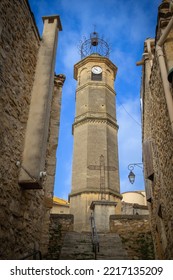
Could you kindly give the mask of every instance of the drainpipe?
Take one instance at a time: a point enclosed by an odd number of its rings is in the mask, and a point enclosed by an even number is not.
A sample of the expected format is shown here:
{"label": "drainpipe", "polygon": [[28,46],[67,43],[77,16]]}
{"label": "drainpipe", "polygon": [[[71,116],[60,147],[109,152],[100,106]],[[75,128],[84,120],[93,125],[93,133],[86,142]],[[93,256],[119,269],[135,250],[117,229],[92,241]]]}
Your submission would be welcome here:
{"label": "drainpipe", "polygon": [[[145,87],[146,85],[148,89],[149,87],[149,82],[151,73],[151,69],[153,64],[153,55],[151,49],[151,43],[153,43],[156,41],[153,39],[149,38],[145,40],[145,44],[146,44],[147,49],[146,51],[148,52],[144,52],[142,55],[142,60],[137,62],[136,65],[139,66],[144,65],[145,69]],[[143,104],[142,102],[143,98],[143,94],[141,91],[141,98],[140,96],[141,106],[142,111],[143,109]]]}
{"label": "drainpipe", "polygon": [[149,57],[151,67],[152,69],[153,61],[153,55],[151,49],[151,43],[155,42],[154,41],[154,39],[149,39],[151,38],[148,39],[145,41],[147,46],[147,50]]}
{"label": "drainpipe", "polygon": [[168,75],[165,61],[164,54],[162,48],[163,45],[173,25],[173,17],[172,17],[167,26],[163,32],[163,33],[158,41],[156,45],[156,53],[158,58],[161,74],[163,85],[165,95],[168,111],[169,116],[171,123],[172,133],[173,131],[173,101],[169,83],[168,80]]}
{"label": "drainpipe", "polygon": [[147,58],[150,62],[150,68],[152,68],[153,63],[153,59],[154,57],[151,50],[151,43],[153,43],[156,41],[153,39],[149,38],[145,40],[145,41],[147,48],[147,52],[143,53],[142,56],[142,60],[137,62],[136,65],[139,66],[144,65],[145,63],[145,62],[146,56]]}

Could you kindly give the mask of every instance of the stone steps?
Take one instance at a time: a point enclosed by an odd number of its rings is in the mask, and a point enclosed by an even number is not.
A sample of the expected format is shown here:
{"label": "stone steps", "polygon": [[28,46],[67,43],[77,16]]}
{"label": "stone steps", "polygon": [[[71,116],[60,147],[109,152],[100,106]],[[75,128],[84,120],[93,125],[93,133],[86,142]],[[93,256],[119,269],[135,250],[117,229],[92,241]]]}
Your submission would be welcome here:
{"label": "stone steps", "polygon": [[121,239],[119,235],[114,233],[100,233],[98,234],[99,238],[99,251],[97,254],[97,259],[100,260],[124,260],[128,259],[127,253],[123,246]]}
{"label": "stone steps", "polygon": [[[80,233],[76,232],[68,232],[65,237],[64,240],[59,259],[64,260],[84,260],[95,259],[95,255],[93,251],[93,248],[91,238],[91,233],[85,232]],[[97,252],[97,259],[100,260],[124,260],[128,259],[127,253],[123,247],[121,239],[118,234],[108,233],[100,233],[98,234],[99,242],[99,252]]]}
{"label": "stone steps", "polygon": [[85,260],[94,259],[94,252],[93,254],[92,250],[91,234],[87,233],[81,232],[83,233],[73,232],[68,232],[65,237],[64,240],[64,242],[61,250],[60,257],[61,260]]}

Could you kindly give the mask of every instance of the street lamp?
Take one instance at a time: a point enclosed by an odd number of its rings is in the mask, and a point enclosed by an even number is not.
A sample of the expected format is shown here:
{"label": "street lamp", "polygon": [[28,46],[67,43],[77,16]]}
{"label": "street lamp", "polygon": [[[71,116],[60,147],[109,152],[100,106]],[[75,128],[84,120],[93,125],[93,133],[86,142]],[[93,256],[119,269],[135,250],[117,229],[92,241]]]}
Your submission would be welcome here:
{"label": "street lamp", "polygon": [[133,171],[131,170],[134,170],[134,167],[137,166],[142,169],[143,164],[141,163],[132,163],[128,165],[128,170],[129,168],[130,172],[128,176],[130,183],[133,184],[135,180],[135,175]]}

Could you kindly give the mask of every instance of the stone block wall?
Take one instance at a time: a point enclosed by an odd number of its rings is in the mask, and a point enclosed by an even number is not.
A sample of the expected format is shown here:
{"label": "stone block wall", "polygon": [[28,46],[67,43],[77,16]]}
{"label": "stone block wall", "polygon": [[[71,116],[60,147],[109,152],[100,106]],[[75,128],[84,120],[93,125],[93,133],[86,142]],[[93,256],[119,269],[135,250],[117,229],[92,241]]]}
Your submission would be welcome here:
{"label": "stone block wall", "polygon": [[140,205],[136,203],[128,203],[123,201],[122,203],[121,201],[121,214],[128,215],[147,215],[149,214],[148,207],[144,205]]}
{"label": "stone block wall", "polygon": [[[0,3],[0,112],[1,116],[0,121],[0,259],[19,259],[36,249],[42,250],[43,257],[47,250],[49,238],[48,234],[50,209],[52,202],[54,176],[57,139],[49,129],[46,166],[47,176],[44,180],[42,189],[23,189],[18,185],[19,173],[19,169],[16,164],[17,161],[22,161],[22,156],[27,123],[36,66],[39,49],[41,42],[34,19],[27,0],[2,0]],[[53,110],[50,117],[50,127],[54,129],[57,123],[56,131],[58,135],[58,129],[59,115],[55,114],[56,103],[57,103],[57,110],[60,110],[61,98],[61,89],[57,91],[57,86],[55,86],[52,104]],[[55,121],[55,115],[58,119]]]}
{"label": "stone block wall", "polygon": [[[138,215],[110,215],[110,232],[118,234],[121,238],[125,249],[126,249],[129,259],[144,260],[154,259],[154,253],[153,244],[150,227],[149,216],[147,215],[140,216]],[[49,249],[48,253],[44,258],[51,260],[58,260],[60,255],[61,250],[66,233],[75,229],[73,227],[74,223],[74,219],[73,215],[69,214],[51,214],[50,218],[49,239]]]}
{"label": "stone block wall", "polygon": [[119,234],[122,240],[125,249],[126,249],[128,256],[129,259],[134,260],[150,260],[154,259],[154,254],[153,243],[150,226],[149,217],[148,215],[114,215],[110,216],[110,230],[111,232]]}
{"label": "stone block wall", "polygon": [[36,231],[39,231],[41,219],[37,214],[42,212],[40,191],[35,192],[31,191],[22,191],[18,185],[18,168],[15,163],[21,160],[25,132],[29,108],[32,87],[34,79],[34,73],[36,65],[38,51],[40,42],[39,37],[34,26],[32,18],[26,1],[10,1],[2,0],[0,3],[0,67],[1,71],[0,80],[0,108],[1,110],[0,127],[0,205],[1,209],[0,214],[0,221],[1,225],[0,234],[0,259],[21,258],[25,250],[27,251],[33,249],[34,245],[34,236]]}
{"label": "stone block wall", "polygon": [[165,100],[162,82],[160,76],[159,66],[155,59],[150,82],[151,86],[151,96],[146,96],[146,107],[149,103],[153,110],[148,110],[148,112],[144,126],[144,138],[147,134],[148,126],[150,130],[149,138],[152,139],[153,152],[154,179],[150,184],[152,195],[151,201],[149,204],[149,208],[151,215],[152,230],[155,242],[155,247],[157,258],[162,259],[173,259],[173,190],[172,186],[173,182],[173,140],[170,123],[168,116],[167,108]]}
{"label": "stone block wall", "polygon": [[[173,259],[173,138],[166,100],[156,51],[153,51],[154,58],[151,70],[146,70],[148,69],[146,63],[143,69],[143,80],[144,82],[142,86],[143,96],[143,143],[149,140],[152,144],[152,155],[150,152],[150,162],[153,167],[153,176],[148,179],[146,174],[147,162],[144,160],[146,183],[147,190],[150,194],[149,202],[148,204],[151,217],[151,225],[155,249],[156,259]],[[169,1],[163,1],[159,8],[158,21],[156,32],[156,44],[164,29],[167,25],[171,17],[169,9]],[[172,61],[173,30],[172,28],[163,46],[164,56],[168,72]],[[169,84],[170,90],[173,97],[173,89],[171,84]],[[146,78],[149,71],[149,80]]]}
{"label": "stone block wall", "polygon": [[44,193],[43,203],[45,207],[46,211],[45,216],[44,214],[44,219],[41,238],[42,246],[41,244],[42,251],[46,253],[48,249],[49,240],[49,236],[50,216],[50,212],[53,205],[54,182],[55,178],[56,162],[56,152],[58,144],[58,139],[60,123],[61,100],[62,98],[62,87],[64,83],[65,79],[65,75],[61,74],[57,75],[55,75],[54,82],[54,89],[53,93],[51,111],[50,116],[48,141],[46,157],[45,168],[47,174],[45,178],[43,183]]}
{"label": "stone block wall", "polygon": [[74,220],[73,215],[69,214],[51,214],[50,219],[49,238],[49,252],[47,256],[46,255],[46,259],[50,259],[53,260],[59,259],[59,257],[65,234],[69,231],[72,231],[73,229],[73,224]]}

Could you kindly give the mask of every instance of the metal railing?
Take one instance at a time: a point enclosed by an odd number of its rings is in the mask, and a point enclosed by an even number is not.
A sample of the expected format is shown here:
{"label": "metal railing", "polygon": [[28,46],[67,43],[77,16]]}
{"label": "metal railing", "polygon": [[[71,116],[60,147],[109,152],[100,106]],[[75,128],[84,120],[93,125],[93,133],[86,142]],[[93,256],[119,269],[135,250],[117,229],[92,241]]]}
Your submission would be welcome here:
{"label": "metal railing", "polygon": [[93,251],[95,255],[95,259],[97,259],[97,254],[99,251],[99,240],[96,228],[95,221],[93,214],[91,213],[90,219],[91,223],[91,233],[92,241]]}

